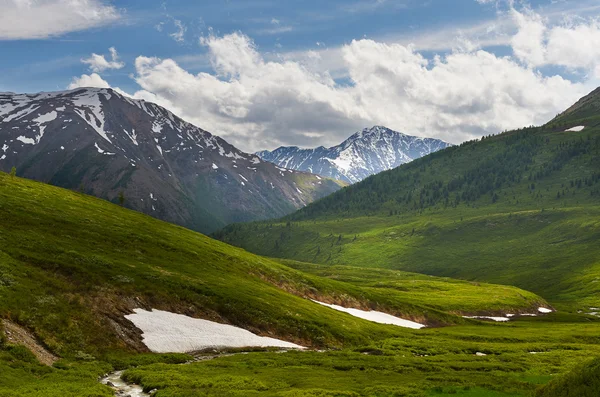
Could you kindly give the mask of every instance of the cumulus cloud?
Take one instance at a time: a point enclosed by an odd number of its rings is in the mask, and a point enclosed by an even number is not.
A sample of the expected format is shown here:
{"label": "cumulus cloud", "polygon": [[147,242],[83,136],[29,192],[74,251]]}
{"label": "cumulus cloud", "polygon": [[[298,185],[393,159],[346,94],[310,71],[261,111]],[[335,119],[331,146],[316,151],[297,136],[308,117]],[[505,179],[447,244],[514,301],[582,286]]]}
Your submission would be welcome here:
{"label": "cumulus cloud", "polygon": [[137,97],[128,93],[117,87],[113,87],[97,73],[93,73],[89,75],[84,74],[79,77],[74,77],[71,82],[67,87],[67,89],[88,88],[111,88],[122,95],[137,99],[144,99],[161,105],[167,108],[173,108],[176,112],[177,108],[172,104],[164,101],[161,103],[159,98],[157,98],[151,94]]}
{"label": "cumulus cloud", "polygon": [[79,31],[112,23],[120,19],[121,15],[117,9],[103,0],[1,0],[0,5],[0,40],[37,39],[43,39],[75,31]]}
{"label": "cumulus cloud", "polygon": [[[382,124],[394,129],[423,136],[436,136],[452,142],[457,142],[506,129],[544,123],[584,94],[589,88],[585,84],[572,82],[559,76],[545,76],[511,57],[500,57],[482,50],[458,51],[429,60],[410,46],[383,43],[371,40],[355,40],[341,48],[341,59],[349,84],[338,85],[328,71],[318,72],[300,60],[264,59],[250,38],[239,32],[221,37],[211,36],[200,41],[207,48],[214,73],[191,74],[171,59],[139,57],[136,61],[136,82],[146,91],[176,107],[181,116],[228,139],[242,149],[252,150],[284,144],[307,146],[336,144],[358,129],[375,124]],[[313,53],[309,58],[320,58],[322,53]]]}
{"label": "cumulus cloud", "polygon": [[106,60],[105,55],[100,55],[93,53],[89,58],[85,58],[80,61],[83,63],[89,65],[89,69],[94,72],[100,73],[108,69],[122,69],[125,65],[123,62],[119,61],[119,57],[117,52],[115,48],[111,47],[109,51],[111,55],[111,61]]}
{"label": "cumulus cloud", "polygon": [[[437,137],[455,143],[508,129],[546,122],[595,87],[594,73],[600,73],[595,35],[598,28],[593,20],[572,25],[548,26],[547,21],[532,12],[515,12],[511,14],[519,28],[510,40],[513,56],[499,56],[474,46],[461,46],[443,55],[428,59],[413,46],[364,39],[353,41],[339,48],[275,56],[262,54],[252,40],[242,33],[204,37],[199,42],[206,50],[211,72],[192,74],[174,60],[140,56],[135,61],[135,80],[141,89],[132,96],[158,103],[198,126],[222,136],[241,149],[251,151],[283,145],[315,146],[337,144],[357,130],[374,125],[380,125],[411,134]],[[580,81],[572,81],[559,75],[545,75],[537,68],[544,65],[556,65],[584,70],[588,75]],[[92,74],[75,79],[73,85],[103,84],[100,76]],[[583,36],[592,41],[592,45],[584,44]]]}
{"label": "cumulus cloud", "polygon": [[93,73],[89,75],[84,74],[79,77],[75,77],[69,85],[67,89],[73,89],[82,87],[103,88],[110,88],[110,84],[106,81],[99,75],[97,73]]}
{"label": "cumulus cloud", "polygon": [[512,41],[512,47],[516,57],[530,66],[537,67],[548,65],[556,65],[575,70],[579,69],[594,74],[596,78],[600,78],[598,71],[600,67],[600,23],[596,20],[586,21],[582,20],[572,23],[566,23],[549,27],[539,15],[528,10],[521,12],[514,9],[511,11],[519,29]]}

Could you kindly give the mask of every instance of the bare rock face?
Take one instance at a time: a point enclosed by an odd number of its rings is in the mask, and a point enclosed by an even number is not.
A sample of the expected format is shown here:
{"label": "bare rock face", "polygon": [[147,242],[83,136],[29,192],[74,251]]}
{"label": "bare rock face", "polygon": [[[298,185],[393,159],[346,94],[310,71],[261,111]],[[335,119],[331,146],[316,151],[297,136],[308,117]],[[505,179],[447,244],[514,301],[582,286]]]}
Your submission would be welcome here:
{"label": "bare rock face", "polygon": [[83,88],[69,91],[34,94],[0,93],[0,169],[8,173],[15,166],[18,175],[97,196],[164,220],[206,233],[213,231],[230,223],[280,217],[339,189],[341,183],[310,174],[282,168],[261,160],[258,156],[242,152],[222,139],[182,120],[169,111],[155,104],[126,97],[110,89]]}

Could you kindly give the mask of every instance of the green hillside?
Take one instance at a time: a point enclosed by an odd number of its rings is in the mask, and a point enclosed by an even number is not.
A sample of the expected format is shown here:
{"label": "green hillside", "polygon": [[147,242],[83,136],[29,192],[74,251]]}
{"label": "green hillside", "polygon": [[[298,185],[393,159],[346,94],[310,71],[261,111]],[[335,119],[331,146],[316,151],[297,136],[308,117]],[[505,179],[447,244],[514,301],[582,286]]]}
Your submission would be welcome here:
{"label": "green hillside", "polygon": [[[323,264],[395,269],[449,277],[514,285],[537,293],[564,308],[580,309],[600,305],[600,149],[600,91],[597,90],[545,126],[511,131],[443,150],[343,189],[279,221],[232,225],[215,234],[217,238],[262,255]],[[577,126],[586,126],[582,131],[565,131]]]}
{"label": "green hillside", "polygon": [[[272,335],[305,345],[322,347],[363,342],[374,337],[391,337],[402,330],[359,320],[311,302],[308,297],[334,303],[350,303],[360,307],[374,307],[405,317],[435,324],[463,323],[464,319],[445,313],[442,307],[391,293],[309,275],[187,230],[85,195],[0,173],[0,315],[29,328],[52,350],[60,355],[69,356],[79,351],[93,354],[122,349],[139,350],[139,346],[125,343],[116,333],[115,322],[125,329],[132,328],[122,317],[137,307],[162,309],[237,325],[261,334]],[[457,284],[430,277],[431,283],[446,284],[460,295],[461,291],[482,295],[481,311],[499,304],[508,310],[525,311],[547,303],[536,295],[513,288],[489,285],[482,289],[468,283]],[[485,298],[490,292],[495,298]]]}
{"label": "green hillside", "polygon": [[600,359],[596,359],[590,362],[588,361],[573,370],[550,383],[538,392],[536,396],[541,397],[597,397],[600,389]]}
{"label": "green hillside", "polygon": [[[138,307],[162,309],[240,326],[255,332],[318,348],[356,348],[392,338],[401,340],[415,334],[413,330],[365,321],[311,302],[308,298],[366,309],[375,309],[435,326],[460,324],[486,328],[481,322],[464,319],[457,315],[504,312],[530,312],[547,303],[536,295],[517,288],[456,281],[407,273],[397,273],[397,281],[406,280],[403,287],[360,284],[304,272],[269,259],[257,256],[180,227],[172,225],[93,197],[0,173],[0,317],[29,330],[47,350],[61,358],[52,368],[40,365],[25,348],[12,345],[7,338],[0,337],[0,395],[33,396],[35,390],[44,390],[44,395],[110,395],[107,388],[97,383],[97,377],[112,368],[151,362],[179,362],[188,359],[181,355],[145,355],[139,333],[123,316]],[[442,290],[455,297],[446,304],[436,296],[422,294],[426,291]]]}
{"label": "green hillside", "polygon": [[[236,396],[492,396],[559,396],[569,378],[587,386],[596,373],[577,368],[583,361],[600,356],[600,318],[588,312],[598,304],[600,209],[598,202],[598,128],[590,125],[581,132],[560,132],[584,123],[577,108],[544,127],[511,132],[450,149],[351,186],[281,221],[232,226],[219,236],[279,259],[264,258],[205,236],[86,195],[0,173],[0,318],[5,324],[0,331],[0,396],[112,396],[111,389],[98,383],[98,378],[111,370],[124,369],[124,378],[156,392],[155,397]],[[135,326],[123,317],[137,307],[161,309],[242,327],[256,333],[302,344],[311,350],[285,353],[257,351],[221,356],[184,365],[190,355],[148,353]],[[420,331],[369,322],[316,304],[309,299],[370,310],[377,310],[430,325]],[[59,359],[50,366],[42,365],[26,347],[15,344],[9,330],[16,325],[30,332],[39,344]],[[543,317],[518,317],[505,324],[466,319],[460,316],[529,313],[549,304],[560,311]],[[564,184],[564,194],[550,193]],[[579,107],[586,113],[593,100]],[[486,190],[492,177],[493,194]],[[525,286],[538,294],[509,285]]]}

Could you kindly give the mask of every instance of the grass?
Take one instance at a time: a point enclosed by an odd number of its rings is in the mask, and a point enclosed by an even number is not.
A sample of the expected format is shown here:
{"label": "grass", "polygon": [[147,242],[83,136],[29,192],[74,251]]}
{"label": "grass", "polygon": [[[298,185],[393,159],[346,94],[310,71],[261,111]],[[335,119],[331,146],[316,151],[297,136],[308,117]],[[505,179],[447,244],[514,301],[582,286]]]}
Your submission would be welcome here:
{"label": "grass", "polygon": [[[97,396],[109,395],[110,391],[96,382],[99,376],[114,368],[155,368],[156,362],[175,371],[180,371],[182,356],[139,355],[139,337],[122,316],[135,307],[157,308],[241,326],[254,332],[322,348],[356,348],[392,338],[401,340],[414,338],[412,330],[368,322],[311,302],[307,297],[369,309],[373,308],[436,325],[473,324],[484,329],[487,325],[455,315],[459,300],[443,305],[441,300],[424,299],[423,289],[447,289],[466,296],[465,307],[475,310],[473,296],[481,295],[481,310],[502,308],[510,311],[528,310],[546,302],[540,297],[517,288],[475,284],[398,272],[390,282],[399,283],[406,277],[407,285],[390,288],[332,279],[289,267],[274,260],[263,258],[196,233],[85,195],[0,173],[0,317],[8,318],[33,332],[43,345],[63,359],[52,368],[35,363],[29,353],[4,341],[0,346],[0,395],[26,395]],[[418,279],[412,299],[405,288]],[[269,353],[256,353],[260,355],[285,357]],[[357,359],[364,355],[350,351]]]}
{"label": "grass", "polygon": [[[389,296],[398,301],[413,302],[417,301],[426,306],[458,314],[499,314],[503,315],[515,309],[519,312],[537,312],[537,307],[546,304],[540,300],[536,306],[537,295],[522,290],[517,295],[513,287],[466,281],[448,278],[440,278],[414,273],[378,268],[366,268],[337,265],[320,265],[281,259],[280,262],[290,267],[309,274],[354,285],[366,291],[378,291],[385,296]],[[531,306],[525,308],[524,303]]]}
{"label": "grass", "polygon": [[[467,280],[517,286],[542,296],[563,310],[577,311],[600,306],[600,247],[597,243],[600,239],[600,128],[595,116],[571,111],[567,116],[541,127],[509,132],[444,150],[357,183],[280,220],[232,225],[213,235],[222,240],[261,255],[333,266],[385,268]],[[574,125],[587,125],[583,132],[563,132]]]}
{"label": "grass", "polygon": [[[545,199],[514,184],[515,198],[485,206],[483,196],[468,203],[445,207],[439,203],[399,213],[389,201],[375,211],[370,204],[356,213],[329,213],[322,217],[293,216],[280,222],[257,223],[231,228],[225,237],[272,256],[300,259],[304,262],[266,258],[91,197],[0,173],[0,315],[30,329],[46,347],[63,358],[51,368],[37,364],[29,352],[0,340],[0,396],[110,396],[111,390],[97,383],[98,376],[114,369],[126,369],[125,378],[141,383],[147,390],[158,388],[157,396],[438,396],[451,395],[506,397],[558,392],[569,382],[585,385],[595,372],[581,372],[577,365],[600,354],[600,319],[575,311],[597,304],[598,210],[593,185],[571,190],[563,200],[547,206]],[[122,317],[134,307],[157,308],[240,326],[255,332],[326,350],[288,353],[251,352],[185,365],[186,355],[140,354],[139,336]],[[317,305],[306,298],[382,311],[440,326],[414,330],[372,323]],[[525,312],[547,303],[536,291],[561,311],[541,318],[524,318],[501,324],[462,319],[458,314]],[[595,159],[587,152],[547,178],[571,178],[575,169],[586,171]],[[410,273],[404,270],[474,279],[467,281]],[[489,284],[483,280],[530,287],[533,293],[511,286]],[[416,169],[424,177],[438,171],[417,164]],[[545,176],[536,181],[538,189],[550,189]],[[548,147],[561,147],[553,134]],[[485,145],[502,145],[495,137]]]}
{"label": "grass", "polygon": [[[128,323],[121,317],[136,307],[163,309],[241,326],[259,334],[274,336],[309,346],[328,347],[362,343],[373,338],[384,338],[402,334],[402,330],[364,321],[313,303],[304,297],[379,309],[402,316],[435,324],[465,323],[463,319],[447,312],[455,311],[457,302],[445,308],[438,302],[431,306],[402,292],[369,288],[308,274],[230,246],[202,235],[81,194],[22,179],[0,173],[0,314],[32,330],[51,350],[66,358],[81,352],[98,356],[113,350],[132,349],[117,333],[114,322],[127,329]],[[516,311],[529,309],[545,302],[535,295],[518,289],[490,285],[480,289],[468,283],[459,284],[443,279],[431,278],[427,281],[437,289],[444,286],[484,297],[492,293],[497,299],[482,299],[480,310],[485,310],[488,303]]]}
{"label": "grass", "polygon": [[[546,324],[524,320],[510,324],[500,324],[492,326],[469,326],[411,331],[411,337],[375,341],[368,345],[340,351],[320,352],[256,353],[225,357],[181,367],[159,364],[127,370],[125,374],[126,379],[143,385],[147,391],[158,387],[157,397],[174,396],[233,396],[237,395],[258,396],[433,396],[448,395],[483,396],[529,396],[559,373],[571,368],[592,355],[600,355],[598,323],[579,325],[559,323],[551,328]],[[487,356],[475,356],[478,351]]]}
{"label": "grass", "polygon": [[573,370],[553,381],[545,387],[539,390],[537,394],[538,397],[593,397],[597,396],[600,389],[600,359],[596,359],[579,366]]}

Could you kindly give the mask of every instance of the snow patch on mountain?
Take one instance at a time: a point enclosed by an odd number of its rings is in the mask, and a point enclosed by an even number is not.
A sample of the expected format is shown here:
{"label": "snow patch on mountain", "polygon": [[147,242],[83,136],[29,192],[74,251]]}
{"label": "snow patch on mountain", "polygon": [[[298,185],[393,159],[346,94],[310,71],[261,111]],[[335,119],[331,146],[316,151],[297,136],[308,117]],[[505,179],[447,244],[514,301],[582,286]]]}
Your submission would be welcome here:
{"label": "snow patch on mountain", "polygon": [[438,139],[411,136],[380,126],[376,126],[369,129],[365,129],[356,133],[340,144],[331,148],[319,147],[312,149],[302,149],[294,146],[290,147],[281,147],[273,151],[264,151],[255,153],[260,157],[279,166],[296,170],[309,172],[353,183],[357,182],[371,175],[394,168],[434,152],[451,146],[451,144]]}

